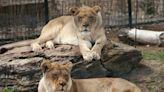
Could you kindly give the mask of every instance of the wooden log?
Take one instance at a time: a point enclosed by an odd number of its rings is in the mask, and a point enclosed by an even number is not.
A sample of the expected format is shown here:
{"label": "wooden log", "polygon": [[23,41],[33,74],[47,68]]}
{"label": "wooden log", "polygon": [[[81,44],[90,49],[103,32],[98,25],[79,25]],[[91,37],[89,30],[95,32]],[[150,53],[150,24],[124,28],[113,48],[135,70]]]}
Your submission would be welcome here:
{"label": "wooden log", "polygon": [[[118,36],[119,36],[120,40],[124,40],[130,39],[129,42],[132,41],[134,42],[135,41],[142,44],[150,45],[154,45],[163,46],[164,42],[164,31],[159,31],[145,30],[137,29],[133,28],[135,29],[126,29],[122,30]],[[123,41],[125,42],[127,41]]]}

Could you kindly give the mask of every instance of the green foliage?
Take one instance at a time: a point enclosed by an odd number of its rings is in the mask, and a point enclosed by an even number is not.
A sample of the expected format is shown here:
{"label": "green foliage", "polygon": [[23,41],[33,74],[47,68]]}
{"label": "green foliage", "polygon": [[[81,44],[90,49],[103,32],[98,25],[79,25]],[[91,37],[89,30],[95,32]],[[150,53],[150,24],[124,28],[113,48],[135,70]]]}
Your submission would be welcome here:
{"label": "green foliage", "polygon": [[158,87],[158,84],[156,83],[149,83],[145,86],[150,90],[159,88]]}
{"label": "green foliage", "polygon": [[159,52],[161,51],[157,52],[149,51],[143,51],[142,54],[144,59],[149,60],[157,60],[162,62],[163,64],[164,62],[164,51]]}
{"label": "green foliage", "polygon": [[4,87],[6,88],[2,89],[2,92],[16,92],[15,88]]}

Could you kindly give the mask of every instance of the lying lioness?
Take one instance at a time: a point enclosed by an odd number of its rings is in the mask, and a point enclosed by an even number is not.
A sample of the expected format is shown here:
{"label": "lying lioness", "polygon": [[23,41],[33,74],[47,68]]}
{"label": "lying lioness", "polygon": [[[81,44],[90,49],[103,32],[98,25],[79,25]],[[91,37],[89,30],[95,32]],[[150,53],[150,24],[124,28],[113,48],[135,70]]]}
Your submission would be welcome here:
{"label": "lying lioness", "polygon": [[130,82],[126,80],[119,78],[101,78],[83,79],[71,79],[71,75],[70,74],[72,66],[72,63],[70,62],[55,62],[51,63],[50,61],[46,60],[42,62],[41,66],[43,73],[43,78],[40,80],[38,88],[38,92],[141,92],[141,91],[137,86]]}
{"label": "lying lioness", "polygon": [[39,52],[42,51],[42,47],[41,44],[45,44],[46,47],[50,49],[52,49],[54,48],[54,44],[62,44],[77,45],[80,47],[80,51],[85,61],[91,61],[94,59],[99,60],[101,55],[101,51],[105,44],[107,40],[106,39],[105,32],[103,24],[103,22],[101,14],[101,8],[98,6],[91,7],[85,6],[79,8],[75,7],[71,8],[70,10],[71,16],[63,16],[53,19],[46,24],[43,28],[40,35],[37,39],[33,40],[19,42],[8,45],[4,45],[0,47],[0,53],[3,53],[8,50],[17,47],[26,46],[31,45],[33,51]]}

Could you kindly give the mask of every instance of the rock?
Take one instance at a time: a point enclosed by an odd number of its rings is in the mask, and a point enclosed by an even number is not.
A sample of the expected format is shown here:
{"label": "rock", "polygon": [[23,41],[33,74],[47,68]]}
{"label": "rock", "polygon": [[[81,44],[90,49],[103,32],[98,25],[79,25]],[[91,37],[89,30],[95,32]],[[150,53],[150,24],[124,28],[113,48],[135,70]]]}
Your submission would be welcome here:
{"label": "rock", "polygon": [[138,64],[142,58],[141,52],[137,50],[133,47],[123,44],[114,42],[112,42],[112,43],[114,47],[111,50],[107,45],[102,52],[103,52],[101,57],[102,57],[101,61],[103,65],[105,68],[106,69],[111,72],[112,76],[119,76],[123,74],[126,74],[133,70],[134,67],[138,65]]}
{"label": "rock", "polygon": [[51,50],[44,48],[42,52],[32,52],[30,46],[15,48],[11,50],[10,50],[3,54],[0,54],[0,78],[1,82],[0,83],[0,87],[14,87],[17,91],[26,92],[33,92],[37,91],[37,86],[42,74],[39,66],[43,59],[45,58],[49,59],[53,61],[63,61],[68,60],[72,62],[73,62],[74,66],[72,72],[72,77],[75,78],[85,78],[94,77],[115,76],[121,76],[122,74],[126,74],[132,70],[140,61],[142,58],[140,51],[130,46],[129,46],[114,42],[112,42],[112,44],[108,43],[104,48],[102,52],[102,59],[99,61],[95,61],[88,63],[83,60],[81,55],[79,51],[79,47],[75,46],[67,45],[57,45],[56,44],[55,49]]}

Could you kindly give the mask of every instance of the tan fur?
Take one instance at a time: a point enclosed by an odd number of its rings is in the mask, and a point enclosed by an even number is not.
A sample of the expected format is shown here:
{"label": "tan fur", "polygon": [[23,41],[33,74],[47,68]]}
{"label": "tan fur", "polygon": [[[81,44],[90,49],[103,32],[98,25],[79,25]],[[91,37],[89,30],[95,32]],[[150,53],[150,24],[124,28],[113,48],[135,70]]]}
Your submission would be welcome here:
{"label": "tan fur", "polygon": [[[32,50],[38,52],[42,51],[42,49],[41,44],[45,44],[46,47],[50,49],[52,49],[54,48],[54,44],[64,44],[79,45],[80,49],[80,51],[85,61],[92,61],[92,59],[94,59],[99,60],[101,55],[101,51],[106,42],[105,30],[104,29],[102,22],[102,17],[100,12],[101,8],[98,6],[91,7],[85,6],[78,8],[77,7],[73,8],[70,9],[70,14],[71,12],[72,16],[62,16],[49,21],[49,23],[44,26],[39,37],[31,42],[25,42],[22,44],[23,42],[19,42],[11,45],[9,46],[1,46],[4,48],[10,49],[14,47],[29,45],[31,44]],[[1,51],[7,51],[2,49]]]}
{"label": "tan fur", "polygon": [[[126,80],[119,78],[99,78],[81,79],[71,79],[70,74],[72,66],[72,63],[70,62],[63,63],[62,61],[60,62],[55,62],[51,63],[50,61],[43,61],[41,68],[42,68],[43,72],[43,78],[40,80],[38,88],[38,92],[141,92],[141,90],[134,84]],[[66,85],[61,85],[61,84],[65,84]]]}
{"label": "tan fur", "polygon": [[[85,7],[77,8],[71,8],[70,11],[71,12],[73,16],[63,16],[50,21],[47,25],[45,25],[43,29],[39,38],[38,38],[31,44],[33,51],[39,51],[42,49],[40,45],[41,44],[46,42],[46,47],[51,49],[54,48],[54,44],[64,44],[79,45],[80,49],[81,52],[84,59],[84,60],[88,61],[92,61],[92,59],[96,59],[96,60],[100,59],[101,51],[106,42],[106,38],[103,25],[102,24],[102,18],[100,12],[100,7],[97,6],[93,7],[83,6]],[[96,43],[93,45],[92,47],[92,43]]]}

